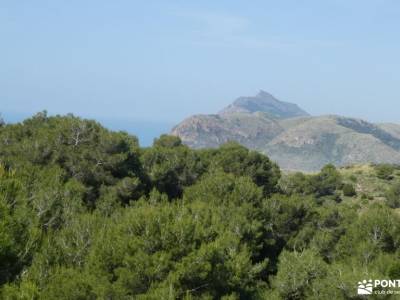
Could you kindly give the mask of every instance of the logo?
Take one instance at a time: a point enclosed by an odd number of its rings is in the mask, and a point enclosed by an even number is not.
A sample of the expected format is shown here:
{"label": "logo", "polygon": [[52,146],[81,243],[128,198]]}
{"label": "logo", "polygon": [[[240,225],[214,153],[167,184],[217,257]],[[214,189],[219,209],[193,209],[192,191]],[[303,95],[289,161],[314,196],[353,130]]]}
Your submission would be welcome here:
{"label": "logo", "polygon": [[358,282],[358,287],[357,291],[358,295],[371,295],[373,292],[373,282],[370,278],[370,280],[363,280],[362,282]]}
{"label": "logo", "polygon": [[400,279],[395,280],[391,279],[375,280],[370,279],[368,280],[359,281],[357,285],[357,294],[360,295],[370,295],[374,294],[383,295],[400,295]]}

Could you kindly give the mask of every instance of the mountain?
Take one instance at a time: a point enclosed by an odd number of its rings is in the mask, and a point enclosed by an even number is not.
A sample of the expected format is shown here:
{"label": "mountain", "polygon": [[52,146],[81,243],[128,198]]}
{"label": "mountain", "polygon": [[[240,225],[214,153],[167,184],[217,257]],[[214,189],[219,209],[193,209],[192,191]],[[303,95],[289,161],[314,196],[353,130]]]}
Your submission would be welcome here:
{"label": "mountain", "polygon": [[261,151],[267,154],[274,160],[278,162],[283,169],[296,170],[313,171],[321,169],[325,164],[331,163],[340,166],[355,164],[370,163],[391,163],[395,164],[400,163],[400,140],[377,126],[362,120],[337,116],[322,116],[294,121],[290,119],[291,123],[283,133],[277,136],[265,146]]}
{"label": "mountain", "polygon": [[392,135],[400,139],[400,124],[386,123],[382,124],[379,124],[379,127]]}
{"label": "mountain", "polygon": [[219,114],[244,113],[264,112],[274,118],[287,118],[305,116],[309,116],[309,114],[300,108],[295,104],[280,101],[270,94],[262,90],[254,97],[241,97],[236,100],[230,105],[222,110]]}
{"label": "mountain", "polygon": [[211,148],[220,145],[229,141],[236,141],[244,145],[249,148],[256,149],[262,149],[270,141],[275,137],[284,131],[278,121],[267,117],[262,113],[256,113],[252,114],[244,113],[227,113],[218,115],[195,115],[185,120],[172,130],[172,134],[181,137],[183,142],[193,148]]}
{"label": "mountain", "polygon": [[240,97],[218,114],[214,115],[197,115],[188,118],[173,128],[172,134],[180,137],[184,143],[193,148],[211,148],[216,147],[228,141],[236,141],[250,148],[266,154],[285,170],[315,171],[330,163],[340,166],[368,163],[385,163],[400,164],[400,125],[394,124],[374,124],[360,119],[329,115],[325,116],[311,116],[295,104],[280,101],[267,92],[262,91],[253,97]]}

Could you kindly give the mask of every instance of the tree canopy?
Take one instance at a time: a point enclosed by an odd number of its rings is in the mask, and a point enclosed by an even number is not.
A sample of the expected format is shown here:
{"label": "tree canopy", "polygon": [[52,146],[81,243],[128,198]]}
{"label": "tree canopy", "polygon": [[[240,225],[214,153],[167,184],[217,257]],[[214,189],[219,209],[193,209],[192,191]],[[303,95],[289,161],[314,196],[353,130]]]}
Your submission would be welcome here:
{"label": "tree canopy", "polygon": [[155,140],[152,147],[141,148],[136,137],[123,132],[111,132],[95,121],[82,119],[71,115],[50,117],[44,111],[20,124],[0,124],[0,299],[288,299],[357,299],[356,283],[365,278],[398,278],[400,271],[398,260],[400,249],[399,183],[395,170],[389,166],[376,167],[375,178],[389,182],[381,201],[369,201],[362,197],[356,178],[343,176],[334,166],[328,165],[317,174],[283,173],[267,156],[231,142],[216,149],[194,150],[187,147],[177,137],[164,135]]}

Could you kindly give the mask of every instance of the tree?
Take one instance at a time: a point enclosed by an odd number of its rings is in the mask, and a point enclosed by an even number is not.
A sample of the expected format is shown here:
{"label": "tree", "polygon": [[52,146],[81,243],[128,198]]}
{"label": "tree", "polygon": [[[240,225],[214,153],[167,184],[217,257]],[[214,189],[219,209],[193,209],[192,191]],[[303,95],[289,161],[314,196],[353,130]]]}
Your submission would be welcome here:
{"label": "tree", "polygon": [[35,217],[25,205],[18,200],[22,189],[22,185],[15,173],[8,170],[2,165],[0,165],[0,285],[15,278],[21,271],[25,267],[29,264],[36,249],[40,235],[37,228],[34,225],[36,220]]}
{"label": "tree", "polygon": [[311,184],[317,197],[330,196],[335,195],[335,191],[341,187],[342,183],[342,179],[340,174],[337,170],[334,165],[326,165],[321,171],[320,173],[312,177],[311,178]]}
{"label": "tree", "polygon": [[323,279],[327,274],[328,266],[318,255],[310,250],[306,250],[302,252],[291,252],[283,251],[279,258],[278,272],[273,281],[273,285],[279,292],[283,299],[306,299],[306,296],[314,293],[312,286],[314,282]]}
{"label": "tree", "polygon": [[351,197],[353,197],[357,195],[357,193],[353,185],[351,184],[345,184],[343,187],[343,192],[344,196]]}
{"label": "tree", "polygon": [[237,176],[247,176],[251,178],[255,184],[263,188],[265,194],[268,195],[276,191],[278,181],[280,177],[280,171],[277,165],[270,161],[268,157],[257,152],[251,151],[237,143],[233,142],[230,142],[223,145],[218,149],[212,152],[211,157],[211,167],[216,168],[221,168],[224,172],[236,175]]}
{"label": "tree", "polygon": [[131,195],[139,198],[144,193],[146,182],[139,159],[140,152],[137,139],[122,132],[114,133],[107,130],[94,121],[84,120],[70,115],[63,117],[48,117],[45,111],[25,121],[21,124],[7,125],[0,132],[0,156],[7,167],[25,169],[30,166],[45,167],[55,165],[63,169],[66,173],[66,178],[73,178],[86,186],[85,201],[90,207],[94,206],[102,185],[111,186],[117,181],[129,177],[139,179],[142,184],[138,184],[136,192]]}
{"label": "tree", "polygon": [[167,135],[164,134],[159,137],[159,138],[154,140],[153,147],[158,147],[175,148],[181,146],[182,146],[182,142],[180,138],[175,136]]}
{"label": "tree", "polygon": [[296,194],[303,195],[311,195],[315,192],[315,188],[313,187],[311,183],[311,179],[312,177],[299,172],[296,172],[296,173],[283,176],[280,181],[279,184],[281,191],[287,195],[292,195]]}
{"label": "tree", "polygon": [[41,294],[41,299],[53,299],[68,300],[72,299],[81,300],[92,300],[98,299],[93,287],[93,279],[91,275],[87,273],[80,272],[74,269],[60,268],[50,277],[49,282],[46,287]]}
{"label": "tree", "polygon": [[175,138],[165,136],[156,142],[154,147],[145,150],[141,157],[141,161],[144,169],[148,176],[152,186],[156,187],[161,193],[165,193],[171,198],[181,197],[184,187],[194,184],[199,177],[204,173],[205,169],[201,160],[197,153],[185,146],[176,144],[172,148],[170,145],[171,140],[175,140]]}
{"label": "tree", "polygon": [[375,166],[376,173],[378,178],[385,180],[391,180],[393,179],[393,175],[395,168],[393,165],[387,164],[379,164]]}
{"label": "tree", "polygon": [[[340,195],[355,196],[353,183],[343,185],[341,171],[329,164],[316,174],[280,174],[279,168],[265,156],[234,143],[229,143],[217,149],[193,150],[182,144],[179,138],[165,135],[155,140],[152,147],[141,149],[135,137],[122,132],[110,132],[94,121],[80,119],[71,115],[50,117],[44,111],[20,124],[4,125],[0,130],[0,299],[222,299],[226,300],[247,299],[357,299],[355,284],[365,278],[399,278],[400,218],[397,211],[400,193],[400,184],[393,179],[386,194],[387,202],[340,201]],[[368,174],[368,183],[373,189],[382,188],[382,181],[374,174]],[[364,184],[364,174],[359,174],[359,184]],[[365,189],[366,197],[374,196]]]}
{"label": "tree", "polygon": [[363,265],[370,265],[380,254],[387,253],[387,254],[394,253],[400,245],[400,217],[388,208],[382,205],[373,205],[357,218],[352,221],[346,229],[346,234],[341,237],[336,247],[336,254],[343,258],[352,257],[358,260]]}
{"label": "tree", "polygon": [[393,183],[386,193],[386,197],[388,206],[392,208],[399,208],[400,206],[400,181],[396,181],[398,182]]}

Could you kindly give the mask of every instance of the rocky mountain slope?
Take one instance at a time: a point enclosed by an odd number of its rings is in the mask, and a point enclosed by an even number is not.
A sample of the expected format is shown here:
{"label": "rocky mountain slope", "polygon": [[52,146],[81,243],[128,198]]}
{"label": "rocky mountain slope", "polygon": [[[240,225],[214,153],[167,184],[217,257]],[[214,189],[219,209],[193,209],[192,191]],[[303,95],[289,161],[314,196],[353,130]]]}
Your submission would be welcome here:
{"label": "rocky mountain slope", "polygon": [[219,114],[221,115],[225,114],[238,113],[248,113],[263,112],[267,114],[273,118],[287,118],[305,116],[309,116],[309,114],[300,108],[295,104],[280,101],[270,94],[262,90],[254,97],[241,97],[236,100],[230,105],[222,110]]}
{"label": "rocky mountain slope", "polygon": [[172,130],[172,134],[180,137],[184,143],[194,148],[216,147],[228,141],[236,141],[250,148],[263,152],[276,162],[284,169],[290,170],[315,171],[330,163],[340,166],[363,163],[387,163],[400,164],[400,125],[394,124],[373,124],[363,120],[338,116],[323,116],[313,117],[293,103],[281,102],[268,93],[262,91],[254,97],[242,97],[216,115],[198,115],[190,117],[179,124]]}

